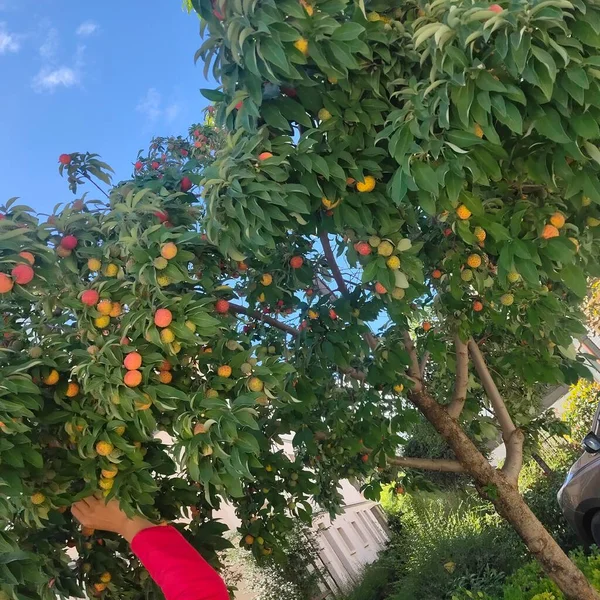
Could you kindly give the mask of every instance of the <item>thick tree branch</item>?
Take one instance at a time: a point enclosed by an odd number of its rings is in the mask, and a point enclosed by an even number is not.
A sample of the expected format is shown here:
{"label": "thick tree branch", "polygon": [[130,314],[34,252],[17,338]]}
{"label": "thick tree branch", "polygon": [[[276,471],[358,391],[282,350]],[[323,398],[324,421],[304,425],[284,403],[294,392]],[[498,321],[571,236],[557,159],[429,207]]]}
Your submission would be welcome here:
{"label": "thick tree branch", "polygon": [[348,296],[350,292],[344,280],[338,265],[330,243],[328,233],[323,230],[319,235],[319,236],[327,262],[331,271],[332,275],[338,286],[338,289],[343,296]]}
{"label": "thick tree branch", "polygon": [[469,361],[467,344],[465,344],[457,333],[455,337],[456,369],[454,393],[451,401],[447,408],[449,415],[456,419],[460,416],[466,399],[468,379],[468,365]]}
{"label": "thick tree branch", "polygon": [[428,362],[430,358],[430,353],[427,349],[423,355],[420,365],[419,369],[421,378],[422,380],[424,378],[425,372]]}
{"label": "thick tree branch", "polygon": [[519,473],[522,468],[524,435],[515,425],[511,418],[505,403],[491,375],[477,342],[472,337],[467,344],[472,360],[501,429],[502,435],[506,450],[506,460],[502,469],[506,476],[516,485]]}
{"label": "thick tree branch", "polygon": [[232,303],[229,304],[231,312],[238,314],[243,314],[255,319],[269,324],[295,337],[299,336],[299,331],[292,327],[272,317],[265,315],[258,311],[253,311],[243,306]]}
{"label": "thick tree branch", "polygon": [[460,473],[466,472],[464,468],[457,460],[441,459],[434,459],[410,457],[398,457],[387,458],[387,463],[394,465],[407,468],[434,471]]}
{"label": "thick tree branch", "polygon": [[403,335],[405,349],[407,350],[411,361],[408,370],[409,377],[414,383],[414,391],[421,391],[423,387],[421,378],[419,362],[415,346],[413,341],[408,331],[405,331]]}

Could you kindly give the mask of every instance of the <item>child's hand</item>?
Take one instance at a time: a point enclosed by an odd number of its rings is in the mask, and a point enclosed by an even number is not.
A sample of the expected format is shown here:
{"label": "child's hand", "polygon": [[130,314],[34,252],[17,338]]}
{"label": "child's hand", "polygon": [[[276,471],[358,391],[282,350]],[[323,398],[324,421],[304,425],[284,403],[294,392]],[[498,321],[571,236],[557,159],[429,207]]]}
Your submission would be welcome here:
{"label": "child's hand", "polygon": [[107,503],[103,500],[90,496],[72,505],[71,511],[74,517],[85,527],[113,532],[120,535],[130,542],[137,533],[142,530],[154,526],[151,522],[141,517],[136,517],[129,519],[124,512],[120,509],[118,501],[113,499]]}

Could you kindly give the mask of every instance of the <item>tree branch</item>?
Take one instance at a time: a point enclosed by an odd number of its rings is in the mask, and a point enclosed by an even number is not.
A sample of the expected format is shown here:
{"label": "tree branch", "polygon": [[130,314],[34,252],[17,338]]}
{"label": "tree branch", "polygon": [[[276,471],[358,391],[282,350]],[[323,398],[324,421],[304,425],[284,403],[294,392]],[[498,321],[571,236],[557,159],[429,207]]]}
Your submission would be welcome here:
{"label": "tree branch", "polygon": [[421,391],[423,387],[420,372],[420,368],[416,349],[413,341],[408,331],[405,331],[403,335],[405,349],[406,349],[409,355],[411,363],[408,369],[409,378],[415,383],[414,391]]}
{"label": "tree branch", "polygon": [[410,457],[398,457],[387,458],[387,463],[397,466],[414,469],[418,469],[442,472],[462,473],[466,471],[461,464],[456,460],[442,459],[434,459]]}
{"label": "tree branch", "polygon": [[295,337],[299,336],[299,331],[296,329],[274,318],[263,314],[258,311],[253,311],[245,307],[233,303],[229,303],[229,307],[232,313],[243,314],[255,319],[269,324]]}
{"label": "tree branch", "polygon": [[477,342],[472,337],[468,342],[468,347],[472,360],[492,407],[496,418],[500,426],[506,450],[506,460],[502,470],[509,480],[516,485],[523,461],[523,451],[524,435],[522,431],[516,427],[509,413],[503,398],[498,389],[488,368]]}
{"label": "tree branch", "polygon": [[110,198],[109,194],[100,187],[87,173],[83,176],[90,181],[107,199],[111,199]]}
{"label": "tree branch", "polygon": [[460,416],[466,399],[468,379],[469,360],[467,344],[463,342],[458,333],[455,333],[456,368],[455,383],[453,396],[450,403],[447,408],[449,415],[456,419]]}
{"label": "tree branch", "polygon": [[350,292],[344,280],[338,265],[329,240],[328,233],[323,230],[319,235],[326,259],[330,269],[331,269],[332,275],[338,286],[338,289],[343,296],[348,296]]}
{"label": "tree branch", "polygon": [[428,362],[430,358],[430,353],[427,349],[423,355],[419,368],[421,380],[422,379],[424,378],[425,372]]}

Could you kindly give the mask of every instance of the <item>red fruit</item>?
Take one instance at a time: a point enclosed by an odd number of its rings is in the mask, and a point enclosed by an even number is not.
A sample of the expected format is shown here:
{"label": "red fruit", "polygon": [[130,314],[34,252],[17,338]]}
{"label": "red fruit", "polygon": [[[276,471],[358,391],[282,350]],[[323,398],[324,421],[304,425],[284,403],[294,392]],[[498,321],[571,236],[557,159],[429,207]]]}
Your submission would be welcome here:
{"label": "red fruit", "polygon": [[263,152],[258,155],[258,159],[261,161],[265,160],[274,156],[273,155],[271,152],[264,151],[266,152]]}
{"label": "red fruit", "polygon": [[161,308],[156,311],[154,317],[154,323],[159,327],[163,328],[168,327],[172,320],[172,315],[171,311],[167,309]]}
{"label": "red fruit", "polygon": [[447,227],[444,231],[444,236],[447,237],[451,235],[452,233],[452,229],[448,228]]}
{"label": "red fruit", "polygon": [[75,249],[78,244],[78,241],[76,237],[72,235],[67,235],[61,239],[60,244],[61,247],[67,250],[71,250]]}
{"label": "red fruit", "polygon": [[152,169],[156,170],[157,169],[158,169],[160,165],[157,161],[153,161],[151,164]]}
{"label": "red fruit", "polygon": [[484,307],[482,302],[480,301],[474,301],[473,304],[473,310],[476,312],[480,312],[482,311]]}
{"label": "red fruit", "polygon": [[68,154],[61,154],[59,157],[59,163],[66,166],[70,164],[72,159],[70,155]]}
{"label": "red fruit", "polygon": [[186,149],[182,149],[181,151],[181,155],[185,157],[189,156],[188,155],[188,151]]}
{"label": "red fruit", "polygon": [[314,294],[314,290],[311,288],[310,288],[306,290],[306,295],[310,297],[311,296]]}
{"label": "red fruit", "polygon": [[490,12],[491,11],[496,13],[500,13],[504,10],[503,9],[500,5],[496,4],[494,4],[489,7]]}
{"label": "red fruit", "polygon": [[34,271],[30,265],[23,264],[19,264],[12,269],[11,274],[14,280],[17,284],[24,285],[29,283],[33,279],[34,275]]}
{"label": "red fruit", "polygon": [[368,462],[369,458],[369,456],[368,454],[365,454],[361,455],[361,461],[364,463]]}
{"label": "red fruit", "polygon": [[135,168],[135,170],[141,170],[143,166],[142,162],[141,161],[137,161],[134,166]]}
{"label": "red fruit", "polygon": [[384,285],[379,282],[376,282],[375,286],[375,290],[378,294],[382,295],[387,293],[387,290]]}
{"label": "red fruit", "polygon": [[169,217],[169,215],[164,211],[158,211],[153,214],[159,219],[161,223],[168,221]]}
{"label": "red fruit", "polygon": [[229,302],[228,301],[223,299],[218,299],[215,305],[215,311],[220,314],[224,314],[228,313],[230,306]]}
{"label": "red fruit", "polygon": [[289,97],[295,97],[297,96],[297,92],[296,89],[289,87],[283,87],[282,89],[283,93],[287,95]]}
{"label": "red fruit", "polygon": [[207,107],[207,111],[211,114],[214,112],[215,108],[216,107],[212,106],[213,105]]}
{"label": "red fruit", "polygon": [[442,277],[442,273],[439,269],[435,269],[432,273],[432,277],[435,279],[439,279]]}
{"label": "red fruit", "polygon": [[241,101],[239,102],[235,105],[235,107],[238,111],[239,110],[242,108],[243,104],[243,102]]}
{"label": "red fruit", "polygon": [[194,137],[198,137],[200,136],[200,132],[197,128],[193,133]]}
{"label": "red fruit", "polygon": [[181,180],[181,184],[180,187],[182,192],[187,192],[193,187],[193,183],[189,177],[185,177]]}
{"label": "red fruit", "polygon": [[329,311],[329,315],[332,320],[336,320],[338,317],[334,309],[330,309]]}
{"label": "red fruit", "polygon": [[99,293],[95,290],[87,290],[82,293],[81,299],[82,303],[88,306],[93,306],[97,304],[99,300]]}
{"label": "red fruit", "polygon": [[293,269],[297,269],[302,267],[304,261],[303,257],[299,256],[293,256],[290,261],[290,265]]}
{"label": "red fruit", "polygon": [[123,346],[128,346],[130,343],[130,341],[128,337],[122,337],[120,340],[120,344]]}
{"label": "red fruit", "polygon": [[355,246],[355,248],[359,255],[364,256],[371,254],[371,246],[366,242],[358,242]]}
{"label": "red fruit", "polygon": [[224,16],[219,10],[215,9],[213,11],[214,16],[219,20],[222,21],[226,18]]}

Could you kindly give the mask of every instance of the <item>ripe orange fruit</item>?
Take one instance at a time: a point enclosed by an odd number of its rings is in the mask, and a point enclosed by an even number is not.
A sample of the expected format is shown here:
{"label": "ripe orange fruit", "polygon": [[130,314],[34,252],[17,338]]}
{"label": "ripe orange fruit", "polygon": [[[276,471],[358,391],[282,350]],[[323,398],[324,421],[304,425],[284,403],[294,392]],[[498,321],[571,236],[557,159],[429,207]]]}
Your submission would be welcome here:
{"label": "ripe orange fruit", "polygon": [[253,392],[259,392],[263,390],[264,388],[264,383],[257,377],[251,377],[248,382],[248,388]]}
{"label": "ripe orange fruit", "polygon": [[43,379],[44,384],[49,385],[49,386],[54,385],[59,381],[59,377],[60,377],[58,372],[56,369],[52,369],[48,375]]}
{"label": "ripe orange fruit", "polygon": [[268,286],[272,284],[273,278],[271,274],[267,273],[266,273],[262,275],[261,280],[261,284],[264,286]]}
{"label": "ripe orange fruit", "polygon": [[171,363],[167,360],[163,360],[159,366],[159,368],[158,366],[159,371],[169,371],[173,368],[172,367]]}
{"label": "ripe orange fruit", "polygon": [[268,159],[274,156],[273,155],[271,152],[264,151],[266,152],[263,152],[258,155],[258,159],[261,161]]}
{"label": "ripe orange fruit", "polygon": [[62,247],[64,246],[60,246],[56,249],[56,253],[59,257],[64,258],[71,256],[72,252],[72,250]]}
{"label": "ripe orange fruit", "polygon": [[442,273],[441,270],[437,269],[435,269],[432,273],[432,278],[435,279],[439,279],[442,277]]}
{"label": "ripe orange fruit", "polygon": [[387,293],[387,289],[380,282],[376,282],[375,286],[375,290],[378,294],[382,295]]}
{"label": "ripe orange fruit", "polygon": [[117,465],[109,465],[109,466],[101,470],[101,474],[104,479],[111,479],[115,478],[118,473],[118,469]]}
{"label": "ripe orange fruit", "polygon": [[101,261],[95,258],[89,258],[87,262],[88,269],[93,272],[98,272],[101,268]]}
{"label": "ripe orange fruit", "polygon": [[245,536],[244,540],[247,545],[251,545],[254,543],[255,539],[252,535],[249,534]]}
{"label": "ripe orange fruit", "polygon": [[290,265],[293,269],[297,269],[301,267],[302,267],[304,261],[303,257],[299,256],[293,256],[290,260]]}
{"label": "ripe orange fruit", "polygon": [[96,592],[102,592],[106,590],[107,586],[106,584],[102,582],[97,582],[99,583],[95,583],[93,586]]}
{"label": "ripe orange fruit", "polygon": [[207,432],[208,430],[204,424],[200,422],[195,425],[194,430],[194,435],[203,434]]}
{"label": "ripe orange fruit", "polygon": [[33,266],[35,262],[35,258],[33,254],[27,251],[23,251],[19,253],[19,256],[24,259],[32,266]]}
{"label": "ripe orange fruit", "polygon": [[126,386],[131,387],[135,387],[139,386],[142,381],[142,373],[137,370],[130,370],[125,374],[124,378],[124,382]]}
{"label": "ripe orange fruit", "polygon": [[172,373],[169,371],[160,371],[159,374],[159,381],[164,384],[168,384],[172,381],[173,377]]}
{"label": "ripe orange fruit", "polygon": [[226,378],[230,377],[232,373],[232,369],[230,366],[226,365],[221,365],[223,366],[219,366],[217,372],[218,376]]}
{"label": "ripe orange fruit", "polygon": [[319,318],[319,313],[311,309],[307,312],[309,319],[314,320],[318,318]]}
{"label": "ripe orange fruit", "polygon": [[140,368],[142,364],[142,356],[137,352],[134,352],[127,354],[123,362],[124,366],[127,370],[136,370]]}
{"label": "ripe orange fruit", "polygon": [[473,304],[473,310],[476,312],[481,312],[483,309],[483,303],[480,301],[474,301]]}
{"label": "ripe orange fruit", "polygon": [[112,310],[113,306],[111,305],[113,304],[110,300],[104,299],[99,302],[96,307],[97,311],[102,315],[109,315]]}
{"label": "ripe orange fruit", "polygon": [[0,293],[4,294],[10,292],[15,284],[10,277],[4,273],[0,273]]}
{"label": "ripe orange fruit", "polygon": [[122,311],[121,304],[118,302],[113,302],[112,305],[111,312],[110,310],[109,316],[113,318],[119,317],[122,313]]}
{"label": "ripe orange fruit", "polygon": [[20,285],[25,285],[32,281],[34,275],[34,271],[30,265],[23,264],[19,264],[12,269],[11,274],[15,282]]}
{"label": "ripe orange fruit", "polygon": [[230,306],[228,301],[223,299],[218,299],[215,305],[215,311],[220,314],[226,314],[229,310]]}
{"label": "ripe orange fruit", "polygon": [[148,410],[152,405],[152,398],[148,395],[150,394],[143,394],[145,401],[139,400],[139,399],[135,401],[135,409],[141,411]]}
{"label": "ripe orange fruit", "polygon": [[93,306],[97,304],[99,299],[99,293],[95,290],[86,290],[81,294],[81,299],[82,303],[88,306]]}
{"label": "ripe orange fruit", "polygon": [[477,268],[481,265],[482,261],[481,256],[477,254],[472,254],[468,256],[467,261],[468,266],[472,268]]}
{"label": "ripe orange fruit", "polygon": [[428,332],[432,327],[431,323],[427,321],[425,321],[422,325],[423,330],[426,332]]}
{"label": "ripe orange fruit", "polygon": [[553,225],[551,224],[546,224],[542,232],[541,237],[544,239],[550,239],[559,236],[560,234],[559,230]]}
{"label": "ripe orange fruit", "polygon": [[357,191],[363,193],[372,191],[375,187],[376,181],[374,177],[370,175],[363,178],[365,179],[361,182],[357,182],[356,187]]}
{"label": "ripe orange fruit", "polygon": [[174,342],[175,340],[175,336],[174,332],[170,329],[168,328],[164,328],[160,333],[160,337],[161,341],[165,344],[169,344]]}
{"label": "ripe orange fruit", "polygon": [[309,53],[308,44],[309,46],[308,42],[305,38],[301,37],[296,41],[294,43],[294,47],[298,50],[304,55],[307,56]]}
{"label": "ripe orange fruit", "polygon": [[171,311],[167,309],[161,308],[156,311],[154,317],[154,322],[156,326],[161,328],[166,327],[172,322],[172,315]]}
{"label": "ripe orange fruit", "polygon": [[472,213],[471,212],[464,204],[462,204],[456,209],[456,213],[458,217],[462,220],[464,220],[469,219]]}
{"label": "ripe orange fruit", "polygon": [[75,397],[79,393],[80,387],[76,382],[69,382],[67,387],[66,394],[67,397],[71,398]]}
{"label": "ripe orange fruit", "polygon": [[102,574],[100,577],[100,581],[104,583],[108,583],[111,581],[112,577],[109,571],[106,572],[102,573]]}
{"label": "ripe orange fruit", "polygon": [[177,254],[178,250],[176,245],[172,242],[168,242],[161,247],[160,255],[164,258],[170,260],[174,258]]}
{"label": "ripe orange fruit", "polygon": [[95,449],[99,456],[108,456],[113,452],[114,448],[113,444],[109,442],[105,441],[100,441],[96,444]]}
{"label": "ripe orange fruit", "polygon": [[557,211],[550,218],[550,223],[558,229],[560,229],[564,226],[566,221],[565,216],[561,213]]}
{"label": "ripe orange fruit", "polygon": [[37,506],[42,504],[45,502],[46,498],[44,494],[40,492],[37,492],[32,495],[30,499],[32,504]]}

